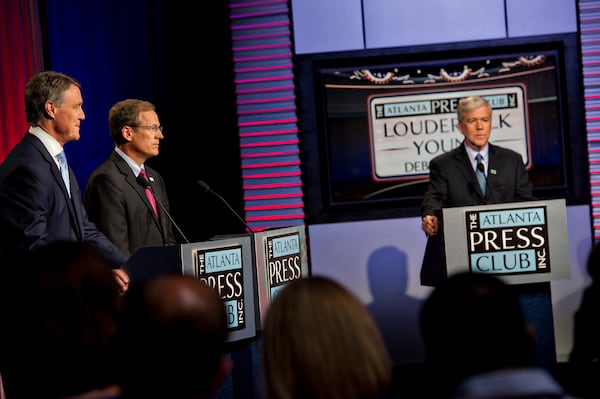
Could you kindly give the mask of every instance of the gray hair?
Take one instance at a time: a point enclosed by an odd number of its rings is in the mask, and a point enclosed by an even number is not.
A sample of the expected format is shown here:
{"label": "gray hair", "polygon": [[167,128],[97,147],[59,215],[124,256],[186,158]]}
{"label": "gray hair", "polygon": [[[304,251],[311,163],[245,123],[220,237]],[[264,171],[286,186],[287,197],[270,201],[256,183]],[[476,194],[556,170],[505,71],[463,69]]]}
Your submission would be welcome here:
{"label": "gray hair", "polygon": [[463,123],[465,113],[467,113],[482,106],[487,106],[491,115],[492,108],[489,102],[484,98],[480,96],[470,96],[461,99],[458,104],[457,111],[457,116],[459,123]]}

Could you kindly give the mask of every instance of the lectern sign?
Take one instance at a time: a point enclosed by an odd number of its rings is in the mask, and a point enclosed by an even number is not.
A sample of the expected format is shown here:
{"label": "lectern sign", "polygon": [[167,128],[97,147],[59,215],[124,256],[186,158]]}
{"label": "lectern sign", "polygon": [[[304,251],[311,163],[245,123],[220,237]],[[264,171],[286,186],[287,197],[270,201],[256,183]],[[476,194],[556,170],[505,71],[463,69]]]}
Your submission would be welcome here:
{"label": "lectern sign", "polygon": [[305,226],[292,226],[266,230],[255,233],[256,272],[259,309],[259,329],[263,321],[270,303],[276,294],[291,281],[308,276],[309,273]]}
{"label": "lectern sign", "polygon": [[271,298],[283,287],[291,280],[302,278],[302,264],[300,242],[300,238],[298,233],[286,234],[286,235],[266,237],[267,254],[267,258],[269,273]]}
{"label": "lectern sign", "polygon": [[470,268],[472,272],[500,274],[513,274],[546,273],[550,272],[550,263],[548,243],[547,213],[545,205],[536,207],[516,208],[466,212],[467,238]]}
{"label": "lectern sign", "polygon": [[226,309],[228,325],[228,342],[234,342],[242,339],[251,338],[256,335],[255,285],[252,236],[248,235],[240,235],[200,242],[181,245],[183,273],[192,275],[217,290],[222,299]]}
{"label": "lectern sign", "polygon": [[449,151],[461,145],[464,137],[457,127],[458,121],[456,116],[458,104],[461,98],[474,95],[484,96],[493,108],[492,119],[492,141],[498,140],[502,146],[520,153],[527,170],[531,165],[528,108],[528,99],[526,86],[521,84],[501,85],[488,85],[483,89],[449,90],[443,87],[437,91],[427,90],[422,92],[374,94],[368,97],[372,172],[372,179],[379,182],[409,180],[418,177],[427,177],[429,172],[429,162],[436,156]]}
{"label": "lectern sign", "polygon": [[444,208],[443,214],[444,247],[446,258],[446,270],[448,275],[465,271],[497,275],[507,282],[513,284],[544,282],[569,278],[570,272],[565,199],[518,202],[499,204]]}
{"label": "lectern sign", "polygon": [[198,279],[217,290],[224,301],[228,317],[228,323],[229,329],[240,329],[245,327],[246,314],[244,301],[243,278],[242,247],[240,245],[227,248],[221,248],[210,250],[197,250],[193,252],[194,260],[194,265],[197,270]]}

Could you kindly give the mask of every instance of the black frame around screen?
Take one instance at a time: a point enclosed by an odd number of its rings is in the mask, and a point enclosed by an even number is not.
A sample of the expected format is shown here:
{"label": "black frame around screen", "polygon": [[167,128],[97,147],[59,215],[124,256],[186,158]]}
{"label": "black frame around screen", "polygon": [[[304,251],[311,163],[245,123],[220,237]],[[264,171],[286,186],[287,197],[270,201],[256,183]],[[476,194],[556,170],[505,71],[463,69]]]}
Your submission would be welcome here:
{"label": "black frame around screen", "polygon": [[[566,198],[567,205],[589,203],[589,179],[586,135],[585,130],[579,44],[575,33],[531,38],[466,43],[298,56],[295,60],[306,216],[307,223],[321,223],[419,215],[419,206],[427,185],[427,175],[381,181],[373,177],[373,154],[368,142],[367,93],[408,93],[428,89],[449,91],[464,86],[479,88],[500,83],[516,84],[525,83],[531,93],[529,106],[532,162],[529,170],[536,197],[540,199]],[[501,75],[503,62],[510,62],[519,57],[540,55],[545,55],[550,72],[542,72],[539,78],[519,77],[508,79]],[[457,76],[464,64],[475,70],[490,72],[491,76],[483,79],[474,76],[460,83],[438,80],[437,84],[427,84],[426,79],[442,69]],[[400,80],[374,83],[374,79],[384,79],[390,71],[399,76],[410,76],[411,83]]]}

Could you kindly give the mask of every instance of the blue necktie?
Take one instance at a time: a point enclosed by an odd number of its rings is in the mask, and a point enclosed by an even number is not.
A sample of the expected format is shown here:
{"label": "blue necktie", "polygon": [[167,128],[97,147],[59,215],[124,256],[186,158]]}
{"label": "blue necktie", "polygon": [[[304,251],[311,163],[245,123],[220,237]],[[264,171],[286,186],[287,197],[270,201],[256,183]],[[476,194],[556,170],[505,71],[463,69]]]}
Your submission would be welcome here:
{"label": "blue necktie", "polygon": [[58,160],[59,160],[60,170],[62,177],[69,195],[69,197],[71,196],[70,189],[69,173],[68,166],[65,153],[63,149],[57,156]]}
{"label": "blue necktie", "polygon": [[476,175],[481,189],[484,194],[485,194],[486,188],[486,178],[484,172],[485,168],[483,162],[482,163],[483,158],[481,154],[477,154],[475,158],[477,162],[476,171]]}

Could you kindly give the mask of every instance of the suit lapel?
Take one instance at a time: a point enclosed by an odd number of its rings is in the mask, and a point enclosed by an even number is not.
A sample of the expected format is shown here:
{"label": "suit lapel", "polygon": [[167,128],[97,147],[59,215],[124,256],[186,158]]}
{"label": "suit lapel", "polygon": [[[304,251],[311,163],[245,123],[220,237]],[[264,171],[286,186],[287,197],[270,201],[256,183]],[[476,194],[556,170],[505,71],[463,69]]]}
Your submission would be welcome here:
{"label": "suit lapel", "polygon": [[143,202],[148,210],[153,216],[155,223],[162,233],[162,225],[157,218],[151,205],[145,193],[144,189],[141,185],[137,183],[136,177],[133,172],[131,168],[127,163],[120,155],[113,151],[110,156],[115,165],[119,171],[124,177],[125,181],[130,185],[140,198]]}
{"label": "suit lapel", "polygon": [[[41,141],[38,138],[31,134],[29,134],[24,137],[28,138],[32,138],[31,142],[38,150],[44,159],[49,165],[50,170],[56,184],[63,193],[66,199],[70,203],[70,199],[69,195],[65,186],[59,169],[52,155],[48,151]],[[73,172],[69,166],[69,176],[71,183],[73,179]],[[71,205],[70,209],[73,210]]]}
{"label": "suit lapel", "polygon": [[[53,157],[39,139],[32,134],[26,134],[25,139],[29,141],[38,151],[47,163],[55,182],[55,183],[65,198],[65,202],[69,211],[69,215],[72,228],[80,241],[83,241],[82,224],[82,218],[81,209],[77,209],[74,204],[78,201],[73,201],[69,195],[62,179],[62,177]],[[73,195],[79,195],[79,191],[75,176],[69,165],[69,177]]]}
{"label": "suit lapel", "polygon": [[494,188],[496,184],[497,178],[497,169],[499,162],[497,158],[497,153],[496,148],[493,144],[488,144],[488,162],[487,185],[487,190],[486,194],[488,198],[497,198],[494,192]]}
{"label": "suit lapel", "polygon": [[83,204],[80,198],[80,190],[77,181],[73,172],[69,166],[69,175],[71,190],[71,195],[70,199],[67,193],[67,200],[68,200],[70,209],[73,209],[73,214],[75,218],[76,232],[81,241],[83,241]]}

